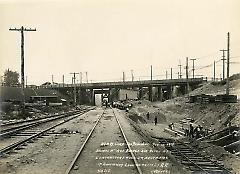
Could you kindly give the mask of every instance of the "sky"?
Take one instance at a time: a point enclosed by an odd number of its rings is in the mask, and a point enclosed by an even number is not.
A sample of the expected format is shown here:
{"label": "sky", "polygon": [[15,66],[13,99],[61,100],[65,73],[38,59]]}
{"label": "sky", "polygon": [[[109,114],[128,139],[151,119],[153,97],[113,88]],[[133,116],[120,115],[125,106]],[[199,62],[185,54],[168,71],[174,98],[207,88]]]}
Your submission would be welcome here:
{"label": "sky", "polygon": [[[20,44],[20,32],[9,31],[9,28],[19,28],[23,26],[27,28],[36,28],[37,32],[25,32],[25,76],[27,76],[27,83],[39,85],[48,81],[52,81],[61,83],[63,74],[66,82],[71,84],[72,72],[83,73],[83,82],[86,82],[86,71],[88,75],[88,82],[111,81],[117,81],[122,80],[122,73],[125,72],[126,80],[131,80],[131,69],[135,80],[150,79],[150,66],[153,65],[153,79],[165,79],[167,73],[169,78],[170,69],[173,68],[173,78],[178,78],[177,74],[181,64],[184,78],[186,58],[195,59],[195,75],[213,77],[213,62],[217,60],[216,69],[216,77],[220,77],[222,73],[221,49],[227,49],[227,32],[230,32],[230,74],[238,73],[240,65],[240,19],[240,0],[234,0],[121,0],[0,0],[0,70],[1,76],[7,68],[20,72],[21,55]],[[192,61],[189,60],[190,77],[192,73]],[[77,83],[81,76],[77,75]]]}

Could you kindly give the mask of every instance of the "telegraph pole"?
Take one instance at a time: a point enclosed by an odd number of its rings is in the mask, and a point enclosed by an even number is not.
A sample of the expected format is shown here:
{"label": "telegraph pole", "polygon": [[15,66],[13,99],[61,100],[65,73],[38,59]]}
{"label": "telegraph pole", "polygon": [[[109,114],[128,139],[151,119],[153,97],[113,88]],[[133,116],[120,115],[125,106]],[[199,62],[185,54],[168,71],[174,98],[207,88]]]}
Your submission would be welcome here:
{"label": "telegraph pole", "polygon": [[62,78],[63,88],[64,86],[64,76],[63,74]]}
{"label": "telegraph pole", "polygon": [[82,85],[82,72],[80,72],[79,76],[80,74],[80,82]]}
{"label": "telegraph pole", "polygon": [[179,77],[181,80],[182,76],[182,72],[181,67],[182,67],[181,63],[178,65],[180,69],[179,73]]}
{"label": "telegraph pole", "polygon": [[188,74],[188,57],[186,57],[186,73],[187,87],[186,92],[189,93],[189,84],[188,77],[189,79]]}
{"label": "telegraph pole", "polygon": [[172,78],[172,67],[170,72],[171,74],[170,73],[171,76],[171,80]]}
{"label": "telegraph pole", "polygon": [[192,68],[193,72],[193,77],[194,79],[195,67],[194,61],[197,59],[189,59],[193,61],[193,70]]}
{"label": "telegraph pole", "polygon": [[214,59],[213,70],[213,74],[214,72],[213,77],[214,82],[216,78],[216,63]]}
{"label": "telegraph pole", "polygon": [[225,78],[225,59],[226,61],[225,56],[225,51],[228,51],[226,50],[222,49],[224,50],[219,50],[222,51],[223,55],[222,54],[222,59],[221,59],[223,62],[223,75],[222,73],[223,77],[223,81]]}
{"label": "telegraph pole", "polygon": [[131,70],[132,81],[133,83],[134,79],[133,70]]}
{"label": "telegraph pole", "polygon": [[75,84],[76,78],[76,74],[80,74],[78,73],[74,72],[69,74],[73,74],[73,78],[71,79],[73,79],[74,89],[74,105],[76,106],[77,99],[76,94],[76,82]]}
{"label": "telegraph pole", "polygon": [[123,72],[123,82],[125,82],[125,72]]}
{"label": "telegraph pole", "polygon": [[54,76],[52,74],[51,78],[52,76],[52,86],[54,83]]}
{"label": "telegraph pole", "polygon": [[27,75],[26,77],[26,85],[25,85],[27,89]]}
{"label": "telegraph pole", "polygon": [[86,73],[86,81],[88,84],[88,72],[84,72]]}
{"label": "telegraph pole", "polygon": [[150,69],[151,75],[150,73],[151,81],[154,79],[152,78],[153,76],[152,65],[151,66],[151,71]]}
{"label": "telegraph pole", "polygon": [[21,32],[21,83],[23,98],[23,105],[25,110],[25,97],[24,90],[25,86],[24,75],[24,31],[36,31],[36,29],[34,29],[28,28],[30,29],[24,28],[23,26],[20,28],[10,28],[9,31],[17,31]]}
{"label": "telegraph pole", "polygon": [[228,36],[227,45],[227,76],[226,91],[226,95],[229,95],[229,73],[230,69],[229,71],[230,66],[229,68],[230,61],[229,63],[230,59],[229,61],[230,57],[230,34],[228,31],[227,36]]}

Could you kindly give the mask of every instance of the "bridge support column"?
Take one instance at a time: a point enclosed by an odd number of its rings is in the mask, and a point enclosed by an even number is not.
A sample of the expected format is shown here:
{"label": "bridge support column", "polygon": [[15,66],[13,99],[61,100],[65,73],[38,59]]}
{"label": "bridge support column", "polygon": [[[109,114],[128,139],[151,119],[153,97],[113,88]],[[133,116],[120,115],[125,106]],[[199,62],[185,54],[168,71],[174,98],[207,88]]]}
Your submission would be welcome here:
{"label": "bridge support column", "polygon": [[139,99],[141,100],[143,97],[143,87],[139,87]]}
{"label": "bridge support column", "polygon": [[153,87],[151,86],[148,87],[149,91],[149,101],[151,101],[152,103],[153,99]]}
{"label": "bridge support column", "polygon": [[109,95],[108,100],[109,98],[109,103],[112,103],[113,99],[112,92],[112,88],[109,88]]}
{"label": "bridge support column", "polygon": [[95,105],[95,95],[93,89],[90,89],[90,103],[91,105]]}
{"label": "bridge support column", "polygon": [[102,90],[101,95],[101,101],[103,104],[103,88],[100,90]]}
{"label": "bridge support column", "polygon": [[173,86],[171,84],[168,88],[168,90],[169,96],[168,94],[170,100],[171,99],[173,98]]}
{"label": "bridge support column", "polygon": [[162,101],[163,99],[163,97],[162,86],[158,86],[158,93],[157,98],[158,96],[158,101]]}
{"label": "bridge support column", "polygon": [[84,104],[85,102],[84,103],[85,90],[80,88],[79,91],[78,95],[79,97],[79,102],[80,104]]}

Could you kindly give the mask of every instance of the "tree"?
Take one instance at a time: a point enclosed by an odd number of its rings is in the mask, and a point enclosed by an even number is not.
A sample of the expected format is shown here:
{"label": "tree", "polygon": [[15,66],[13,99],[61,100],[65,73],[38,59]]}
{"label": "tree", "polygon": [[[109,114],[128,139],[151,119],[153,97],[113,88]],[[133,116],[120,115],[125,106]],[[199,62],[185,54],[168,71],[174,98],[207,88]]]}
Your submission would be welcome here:
{"label": "tree", "polygon": [[19,81],[19,73],[16,71],[12,71],[8,69],[6,70],[5,70],[3,78],[4,78],[3,81],[4,85],[7,86],[18,86],[20,84]]}

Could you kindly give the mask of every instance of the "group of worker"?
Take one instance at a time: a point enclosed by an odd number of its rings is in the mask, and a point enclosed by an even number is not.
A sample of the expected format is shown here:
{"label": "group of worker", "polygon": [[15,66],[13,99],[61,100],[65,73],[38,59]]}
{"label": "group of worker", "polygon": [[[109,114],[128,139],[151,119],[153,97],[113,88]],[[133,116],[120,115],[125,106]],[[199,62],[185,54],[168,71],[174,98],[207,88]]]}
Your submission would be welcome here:
{"label": "group of worker", "polygon": [[198,125],[198,126],[194,128],[192,124],[190,124],[189,127],[189,129],[185,129],[185,136],[190,137],[188,138],[196,139],[200,138],[207,135],[205,134],[207,133],[206,130],[205,131],[201,125]]}
{"label": "group of worker", "polygon": [[[154,124],[157,125],[158,119],[157,121],[157,116],[155,114],[154,120]],[[148,120],[150,119],[150,113],[148,111],[146,115]]]}

